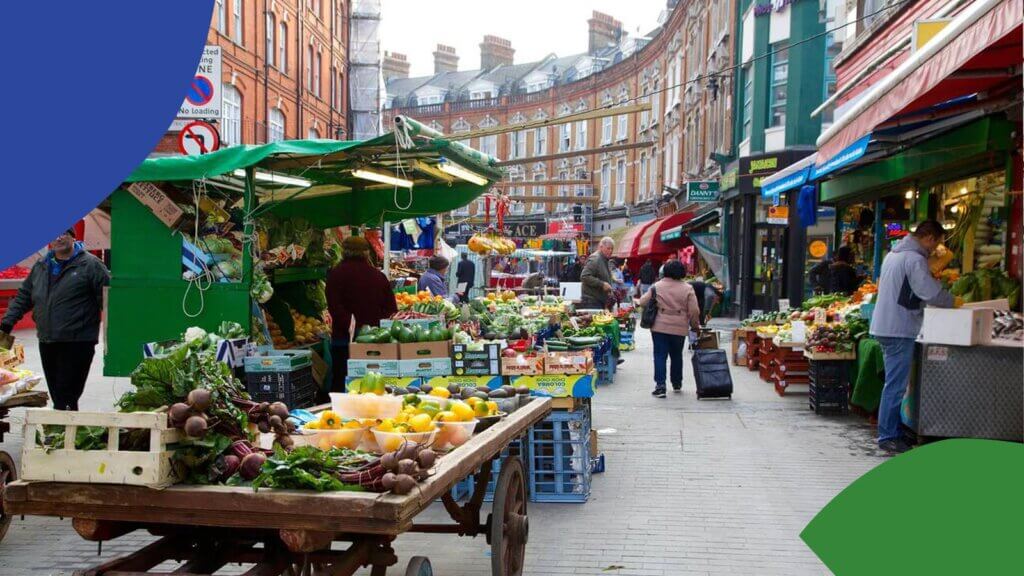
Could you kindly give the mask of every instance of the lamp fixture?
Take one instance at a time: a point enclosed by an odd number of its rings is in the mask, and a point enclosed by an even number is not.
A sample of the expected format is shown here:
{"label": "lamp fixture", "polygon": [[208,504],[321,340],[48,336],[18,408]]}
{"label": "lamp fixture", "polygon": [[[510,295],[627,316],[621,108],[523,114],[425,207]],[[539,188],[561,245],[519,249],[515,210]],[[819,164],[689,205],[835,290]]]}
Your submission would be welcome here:
{"label": "lamp fixture", "polygon": [[[254,177],[256,180],[270,183],[301,187],[308,187],[314,183],[307,179],[270,172],[254,171]],[[246,174],[245,170],[241,169],[235,169],[232,174],[237,177],[244,178]]]}
{"label": "lamp fixture", "polygon": [[477,185],[482,186],[488,184],[488,179],[442,157],[438,164],[438,169],[446,173]]}
{"label": "lamp fixture", "polygon": [[411,189],[414,185],[413,181],[396,177],[386,173],[364,168],[359,168],[352,171],[352,176],[357,178]]}
{"label": "lamp fixture", "polygon": [[912,190],[908,190],[905,194],[905,198],[909,200],[912,199],[913,199],[914,191]]}

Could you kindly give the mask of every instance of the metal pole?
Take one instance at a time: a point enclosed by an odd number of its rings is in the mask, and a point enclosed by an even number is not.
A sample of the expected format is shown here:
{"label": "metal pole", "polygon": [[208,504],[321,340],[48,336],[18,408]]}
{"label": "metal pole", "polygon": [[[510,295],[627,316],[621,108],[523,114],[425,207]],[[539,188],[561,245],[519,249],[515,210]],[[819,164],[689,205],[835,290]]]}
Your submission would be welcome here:
{"label": "metal pole", "polygon": [[384,244],[383,267],[384,274],[390,278],[390,261],[391,241],[390,230],[391,224],[389,221],[385,221],[383,226]]}

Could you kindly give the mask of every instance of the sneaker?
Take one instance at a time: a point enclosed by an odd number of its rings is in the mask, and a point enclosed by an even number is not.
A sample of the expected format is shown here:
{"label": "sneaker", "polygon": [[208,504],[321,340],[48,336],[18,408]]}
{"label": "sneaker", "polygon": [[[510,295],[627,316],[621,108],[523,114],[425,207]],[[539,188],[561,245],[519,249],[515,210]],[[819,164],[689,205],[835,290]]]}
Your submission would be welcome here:
{"label": "sneaker", "polygon": [[910,446],[900,440],[887,440],[879,443],[879,448],[887,452],[895,454],[903,453],[909,450]]}
{"label": "sneaker", "polygon": [[676,393],[681,393],[682,391],[682,387],[680,386],[678,387],[673,387],[673,392]]}
{"label": "sneaker", "polygon": [[618,358],[616,362],[617,365],[622,365],[625,361],[626,360],[622,358]]}
{"label": "sneaker", "polygon": [[661,393],[663,394],[665,389],[656,387],[652,392],[651,391],[652,396],[658,396],[660,392]]}
{"label": "sneaker", "polygon": [[658,398],[666,398],[666,393],[664,389],[658,389],[653,392],[654,396]]}

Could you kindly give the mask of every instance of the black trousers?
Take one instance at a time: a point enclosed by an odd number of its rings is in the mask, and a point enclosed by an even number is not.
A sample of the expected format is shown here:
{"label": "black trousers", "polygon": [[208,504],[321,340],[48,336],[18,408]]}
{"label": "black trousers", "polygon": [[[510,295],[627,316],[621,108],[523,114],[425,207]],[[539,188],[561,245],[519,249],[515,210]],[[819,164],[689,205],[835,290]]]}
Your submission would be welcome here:
{"label": "black trousers", "polygon": [[39,347],[45,378],[54,409],[77,411],[79,400],[84,390],[95,351],[96,342],[40,342]]}

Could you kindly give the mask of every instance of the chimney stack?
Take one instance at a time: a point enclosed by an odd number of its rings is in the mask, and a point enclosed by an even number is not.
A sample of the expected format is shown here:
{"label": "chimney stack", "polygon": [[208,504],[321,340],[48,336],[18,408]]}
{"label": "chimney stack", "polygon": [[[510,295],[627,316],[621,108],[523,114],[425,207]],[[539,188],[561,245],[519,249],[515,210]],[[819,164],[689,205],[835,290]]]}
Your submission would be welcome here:
{"label": "chimney stack", "polygon": [[515,50],[512,47],[510,41],[496,36],[486,35],[480,45],[481,55],[481,68],[485,70],[490,70],[495,68],[500,65],[512,65]]}
{"label": "chimney stack", "polygon": [[403,79],[409,77],[410,65],[406,55],[400,53],[385,51],[384,53],[382,65],[384,80],[386,82],[396,78]]}
{"label": "chimney stack", "polygon": [[437,44],[437,49],[433,52],[434,60],[434,74],[445,72],[454,72],[458,70],[458,62],[459,58],[457,55],[454,47],[441,44]]}
{"label": "chimney stack", "polygon": [[611,16],[597,11],[593,11],[591,19],[588,20],[589,29],[588,48],[588,52],[592,54],[601,49],[606,47],[610,44],[617,44],[622,36],[622,23]]}

